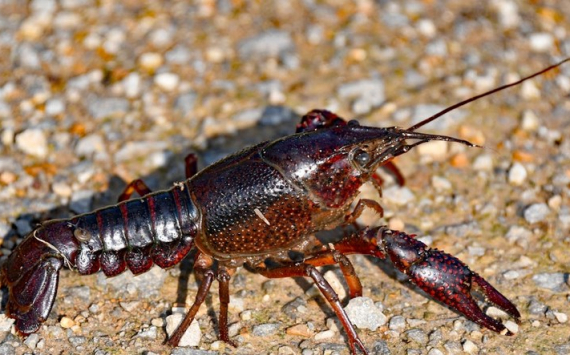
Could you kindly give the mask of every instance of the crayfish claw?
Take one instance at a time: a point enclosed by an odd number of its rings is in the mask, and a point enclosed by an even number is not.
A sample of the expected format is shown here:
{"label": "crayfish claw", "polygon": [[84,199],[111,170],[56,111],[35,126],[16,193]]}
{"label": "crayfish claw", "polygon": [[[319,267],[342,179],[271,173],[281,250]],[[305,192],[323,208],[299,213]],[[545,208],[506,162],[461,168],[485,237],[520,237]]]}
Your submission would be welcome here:
{"label": "crayfish claw", "polygon": [[380,228],[380,246],[397,268],[409,276],[410,281],[427,293],[434,299],[443,303],[481,326],[506,335],[514,335],[499,321],[485,314],[478,305],[471,293],[474,286],[479,288],[488,302],[503,310],[518,322],[521,318],[516,306],[479,275],[471,271],[463,262],[449,254],[435,249],[430,249],[422,242],[404,233],[390,230],[386,228]]}
{"label": "crayfish claw", "polygon": [[520,324],[520,318],[521,316],[516,306],[484,279],[477,274],[473,272],[472,280],[481,290],[485,296],[488,301],[504,311],[509,315],[514,318],[516,322]]}
{"label": "crayfish claw", "polygon": [[485,280],[471,270],[460,260],[444,252],[435,249],[425,250],[424,259],[410,266],[409,273],[412,281],[435,299],[445,304],[479,325],[500,333],[506,333],[506,335],[514,335],[499,321],[485,314],[478,305],[471,293],[474,285],[479,286],[486,299],[491,303],[504,310],[518,321],[520,314],[514,305]]}

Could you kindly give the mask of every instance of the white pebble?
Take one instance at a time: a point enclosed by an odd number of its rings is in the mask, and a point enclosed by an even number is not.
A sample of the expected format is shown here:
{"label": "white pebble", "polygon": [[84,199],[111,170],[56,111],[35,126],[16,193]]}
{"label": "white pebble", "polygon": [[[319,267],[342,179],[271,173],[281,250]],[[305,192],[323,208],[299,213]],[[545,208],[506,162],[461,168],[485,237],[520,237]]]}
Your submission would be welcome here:
{"label": "white pebble", "polygon": [[525,110],[523,113],[521,125],[523,130],[528,131],[536,131],[538,128],[540,124],[538,118],[534,112],[530,110]]}
{"label": "white pebble", "polygon": [[162,65],[164,61],[163,58],[160,54],[152,52],[148,52],[142,54],[139,59],[139,65],[144,69],[149,71],[153,71],[155,70]]}
{"label": "white pebble", "polygon": [[541,97],[541,93],[540,91],[534,82],[530,81],[527,81],[521,84],[521,96],[525,99],[537,99]]}
{"label": "white pebble", "polygon": [[8,317],[4,314],[0,314],[0,332],[7,332],[11,330],[12,324],[16,321],[13,319]]}
{"label": "white pebble", "polygon": [[122,82],[124,87],[125,93],[128,98],[134,98],[138,96],[141,92],[141,79],[139,74],[137,73],[131,73],[125,77]]}
{"label": "white pebble", "polygon": [[508,173],[508,180],[510,184],[515,186],[519,186],[523,184],[527,177],[527,172],[524,166],[518,162],[513,164]]}
{"label": "white pebble", "polygon": [[477,353],[478,349],[478,347],[472,341],[468,340],[466,340],[463,344],[463,350],[466,352],[470,354],[474,354]]}
{"label": "white pebble", "polygon": [[335,333],[331,330],[328,330],[315,334],[314,339],[318,341],[321,340],[329,339],[333,337]]}
{"label": "white pebble", "polygon": [[172,91],[178,86],[179,82],[179,78],[176,74],[170,73],[162,73],[155,76],[154,81],[157,86],[166,91]]}
{"label": "white pebble", "polygon": [[554,315],[558,321],[558,322],[562,323],[566,323],[568,321],[568,317],[565,313],[559,312],[553,312]]}
{"label": "white pebble", "polygon": [[411,190],[406,187],[392,186],[383,191],[383,198],[390,203],[399,206],[404,206],[414,201],[415,200],[415,196]]}
{"label": "white pebble", "polygon": [[432,186],[437,190],[439,191],[446,190],[450,190],[452,189],[452,185],[450,181],[442,177],[438,176],[433,176],[431,179]]}
{"label": "white pebble", "polygon": [[47,102],[45,108],[45,113],[49,115],[57,115],[63,113],[65,109],[65,105],[63,101],[60,99],[52,99],[48,101]]}
{"label": "white pebble", "polygon": [[246,321],[248,321],[252,319],[252,312],[251,310],[247,310],[242,312],[241,311],[240,316],[241,320]]}
{"label": "white pebble", "polygon": [[554,44],[554,38],[551,33],[543,32],[538,33],[534,33],[529,36],[529,40],[531,49],[536,52],[549,52],[553,48]]}
{"label": "white pebble", "polygon": [[417,22],[417,28],[419,33],[420,33],[424,36],[430,38],[434,37],[437,33],[437,29],[435,25],[432,20],[426,19],[422,19]]}
{"label": "white pebble", "polygon": [[512,333],[514,334],[518,333],[519,329],[519,328],[518,324],[510,320],[507,320],[504,324],[507,329]]}
{"label": "white pebble", "polygon": [[476,170],[485,171],[491,171],[493,168],[493,160],[491,156],[486,154],[482,155],[481,155],[476,158],[473,164],[473,168]]}
{"label": "white pebble", "polygon": [[[181,346],[198,346],[200,342],[202,334],[199,326],[197,321],[193,320],[191,324],[186,331],[182,337],[178,345]],[[180,313],[176,313],[171,315],[166,318],[166,332],[170,338],[174,332],[178,327],[182,321],[184,316]]]}
{"label": "white pebble", "polygon": [[16,146],[22,151],[27,154],[32,155],[38,157],[46,157],[48,150],[47,140],[42,130],[32,128],[24,131],[16,136]]}

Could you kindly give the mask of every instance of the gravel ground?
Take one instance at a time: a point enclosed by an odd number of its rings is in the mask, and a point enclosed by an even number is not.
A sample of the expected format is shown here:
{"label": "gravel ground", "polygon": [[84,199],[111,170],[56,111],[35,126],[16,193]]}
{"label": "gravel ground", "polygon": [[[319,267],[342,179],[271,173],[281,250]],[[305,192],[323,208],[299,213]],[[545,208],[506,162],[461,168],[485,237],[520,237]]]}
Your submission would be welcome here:
{"label": "gravel ground", "polygon": [[[375,1],[274,1],[220,0],[184,1],[0,0],[0,169],[0,234],[4,257],[38,221],[86,212],[114,202],[127,181],[141,177],[154,189],[167,188],[184,177],[183,158],[191,150],[199,155],[201,167],[243,147],[292,132],[299,115],[312,108],[326,108],[369,125],[406,127],[455,102],[534,72],[570,54],[570,2],[557,0],[472,2],[435,0]],[[425,127],[425,131],[453,135],[484,145],[483,150],[442,143],[428,144],[396,160],[408,182],[402,189],[388,180],[381,202],[387,212],[382,221],[366,213],[360,222],[382,224],[419,234],[424,242],[457,256],[513,300],[523,315],[515,337],[505,337],[481,328],[429,298],[409,284],[386,263],[359,256],[352,258],[363,283],[365,297],[350,306],[363,341],[373,354],[569,354],[570,190],[570,64],[554,72],[462,108]],[[187,262],[168,271],[157,269],[135,278],[129,272],[109,280],[100,275],[84,277],[63,270],[56,304],[42,330],[24,340],[14,335],[10,321],[0,314],[0,354],[119,353],[166,354],[347,354],[346,340],[329,309],[307,281],[288,279],[270,281],[241,269],[233,279],[229,331],[239,346],[236,350],[218,341],[215,315],[219,304],[215,289],[197,316],[198,324],[186,342],[196,346],[171,349],[161,343],[178,318],[186,299],[191,302],[197,288]],[[326,270],[328,278],[344,291],[333,268]],[[376,198],[368,186],[362,194]]]}

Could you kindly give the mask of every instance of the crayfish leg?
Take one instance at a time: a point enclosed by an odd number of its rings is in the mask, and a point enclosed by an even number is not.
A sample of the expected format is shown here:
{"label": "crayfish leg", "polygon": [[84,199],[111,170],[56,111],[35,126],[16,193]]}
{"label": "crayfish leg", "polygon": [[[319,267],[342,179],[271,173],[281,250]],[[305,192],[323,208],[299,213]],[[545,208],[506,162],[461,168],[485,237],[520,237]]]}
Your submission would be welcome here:
{"label": "crayfish leg", "polygon": [[229,336],[228,323],[228,311],[230,299],[229,292],[229,283],[232,275],[235,271],[235,269],[230,269],[223,266],[220,266],[217,273],[217,277],[219,285],[220,312],[219,315],[219,325],[220,339],[233,347],[237,347],[236,343],[230,340]]}
{"label": "crayfish leg", "polygon": [[142,197],[151,193],[153,191],[148,187],[144,181],[140,179],[136,179],[127,185],[124,190],[118,198],[118,202],[122,202],[130,199],[132,195],[136,192]]}
{"label": "crayfish leg", "polygon": [[348,337],[350,349],[352,354],[356,354],[357,346],[364,354],[368,353],[341,304],[338,296],[334,290],[316,267],[307,263],[297,263],[280,266],[270,269],[263,266],[259,266],[255,268],[256,272],[268,278],[303,277],[310,277],[327,301],[340,321]]}
{"label": "crayfish leg", "polygon": [[167,342],[170,346],[177,347],[182,337],[194,319],[200,307],[205,300],[211,287],[212,283],[216,276],[214,271],[212,270],[213,262],[212,258],[202,253],[198,253],[194,265],[194,272],[203,276],[194,302],[179,326],[170,337]]}

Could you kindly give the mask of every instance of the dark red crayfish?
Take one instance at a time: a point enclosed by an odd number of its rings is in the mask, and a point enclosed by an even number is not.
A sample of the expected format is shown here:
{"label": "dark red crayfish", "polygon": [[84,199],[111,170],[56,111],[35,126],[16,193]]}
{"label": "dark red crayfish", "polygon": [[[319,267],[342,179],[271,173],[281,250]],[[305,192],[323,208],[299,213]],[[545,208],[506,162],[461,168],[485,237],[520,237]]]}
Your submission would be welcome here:
{"label": "dark red crayfish", "polygon": [[[140,179],[132,182],[121,196],[118,204],[68,219],[47,221],[29,234],[2,265],[0,282],[10,290],[5,313],[15,319],[16,330],[24,335],[36,332],[48,316],[55,300],[60,268],[67,267],[83,274],[91,274],[101,270],[108,276],[114,276],[128,269],[135,274],[144,273],[154,264],[166,268],[176,265],[194,248],[198,248],[193,269],[202,280],[194,303],[180,326],[167,342],[175,347],[195,316],[215,279],[219,282],[220,298],[219,329],[221,340],[232,344],[228,332],[229,281],[236,268],[242,265],[269,278],[311,277],[340,320],[347,334],[351,352],[367,352],[334,291],[318,270],[318,266],[338,264],[346,280],[351,298],[362,295],[362,287],[347,254],[365,254],[389,260],[415,284],[436,299],[483,327],[512,336],[503,324],[483,313],[470,293],[477,287],[489,302],[502,309],[517,321],[521,317],[516,307],[492,286],[455,257],[427,246],[409,235],[383,227],[361,229],[330,245],[323,245],[313,236],[316,232],[354,223],[364,208],[372,208],[381,215],[383,210],[376,201],[361,199],[351,208],[363,183],[372,180],[379,193],[381,181],[374,171],[380,167],[391,170],[402,184],[403,178],[391,160],[418,145],[435,139],[475,146],[469,142],[451,137],[414,132],[418,128],[464,104],[519,83],[562,64],[569,58],[529,77],[461,102],[407,129],[366,127],[355,121],[347,121],[327,111],[315,110],[304,116],[295,134],[247,148],[208,167],[196,174],[196,158],[190,155],[186,162],[187,179],[168,190],[152,193]],[[144,197],[129,200],[135,191]]]}

